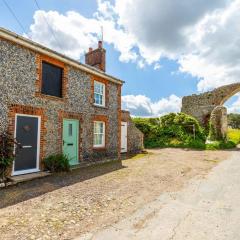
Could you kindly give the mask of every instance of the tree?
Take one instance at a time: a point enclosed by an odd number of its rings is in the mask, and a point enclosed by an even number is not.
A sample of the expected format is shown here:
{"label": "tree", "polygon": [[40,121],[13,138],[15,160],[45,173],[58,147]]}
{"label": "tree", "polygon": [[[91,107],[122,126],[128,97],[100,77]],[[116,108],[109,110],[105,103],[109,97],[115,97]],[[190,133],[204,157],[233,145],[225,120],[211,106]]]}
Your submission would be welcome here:
{"label": "tree", "polygon": [[232,113],[228,115],[228,124],[231,128],[236,129],[240,129],[240,114],[239,114]]}

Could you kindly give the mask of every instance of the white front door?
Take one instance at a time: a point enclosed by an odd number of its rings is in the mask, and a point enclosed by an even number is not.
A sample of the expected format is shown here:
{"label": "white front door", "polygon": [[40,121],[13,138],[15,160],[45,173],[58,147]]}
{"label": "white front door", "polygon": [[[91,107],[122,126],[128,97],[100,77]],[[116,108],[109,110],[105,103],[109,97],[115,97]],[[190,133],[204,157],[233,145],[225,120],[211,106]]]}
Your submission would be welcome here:
{"label": "white front door", "polygon": [[127,152],[127,122],[121,122],[121,153],[123,153]]}

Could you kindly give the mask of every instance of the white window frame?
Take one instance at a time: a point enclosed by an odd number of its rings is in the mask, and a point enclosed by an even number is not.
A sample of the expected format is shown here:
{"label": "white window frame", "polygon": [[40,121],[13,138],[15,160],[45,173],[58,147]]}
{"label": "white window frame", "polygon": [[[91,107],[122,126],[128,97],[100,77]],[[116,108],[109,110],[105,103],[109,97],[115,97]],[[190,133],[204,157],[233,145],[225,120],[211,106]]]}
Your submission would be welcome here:
{"label": "white window frame", "polygon": [[[100,148],[105,147],[105,138],[106,134],[105,130],[106,128],[105,124],[107,124],[103,121],[94,121],[94,124],[93,129],[94,127],[93,134],[94,132],[93,147],[96,148]],[[95,135],[98,135],[102,133],[95,133],[95,124],[97,123],[103,123],[103,127],[102,140],[102,144],[96,144],[94,143]]]}
{"label": "white window frame", "polygon": [[[98,81],[94,81],[94,105],[98,106],[105,107],[105,94],[106,90],[105,92],[106,85],[103,83]],[[95,83],[99,84],[103,86],[103,91],[102,95],[99,93],[95,92]],[[102,104],[99,104],[95,102],[95,94],[101,95],[103,99],[102,100]]]}

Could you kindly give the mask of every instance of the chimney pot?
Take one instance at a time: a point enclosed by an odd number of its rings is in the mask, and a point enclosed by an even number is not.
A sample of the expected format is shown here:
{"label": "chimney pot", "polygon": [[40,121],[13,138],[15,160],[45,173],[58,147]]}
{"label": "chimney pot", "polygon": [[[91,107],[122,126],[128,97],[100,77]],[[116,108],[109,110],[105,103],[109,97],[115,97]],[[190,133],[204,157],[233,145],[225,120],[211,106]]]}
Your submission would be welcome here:
{"label": "chimney pot", "polygon": [[91,46],[89,49],[89,52],[92,52],[93,50],[93,48]]}
{"label": "chimney pot", "polygon": [[102,41],[98,41],[98,48],[102,48],[103,46],[103,45]]}

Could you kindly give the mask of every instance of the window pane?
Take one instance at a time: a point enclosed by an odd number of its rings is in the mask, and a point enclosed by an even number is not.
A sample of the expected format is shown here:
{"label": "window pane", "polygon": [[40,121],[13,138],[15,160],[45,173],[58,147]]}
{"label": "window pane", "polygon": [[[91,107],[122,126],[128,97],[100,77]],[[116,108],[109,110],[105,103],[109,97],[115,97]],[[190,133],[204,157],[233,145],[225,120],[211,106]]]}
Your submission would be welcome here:
{"label": "window pane", "polygon": [[98,104],[99,105],[104,105],[104,91],[105,85],[101,83],[95,81],[94,84],[94,103]]}
{"label": "window pane", "polygon": [[41,90],[43,94],[59,97],[62,97],[62,79],[63,69],[61,68],[45,62],[42,62],[42,88]]}
{"label": "window pane", "polygon": [[94,103],[98,104],[97,103],[97,95],[98,94],[94,93]]}
{"label": "window pane", "polygon": [[98,141],[98,145],[101,145],[101,138],[99,134],[97,135],[98,139],[97,143]]}
{"label": "window pane", "polygon": [[94,134],[94,145],[97,145],[97,136],[98,135]]}
{"label": "window pane", "polygon": [[94,122],[94,134],[98,134],[99,132],[99,122]]}
{"label": "window pane", "polygon": [[104,146],[104,141],[105,143],[104,138],[105,138],[104,125],[106,123],[102,122],[94,122],[94,145],[97,146]]}
{"label": "window pane", "polygon": [[72,124],[69,124],[68,133],[69,136],[72,136]]}
{"label": "window pane", "polygon": [[100,144],[103,145],[103,134],[99,134],[99,139],[100,137],[99,141],[100,139]]}
{"label": "window pane", "polygon": [[103,96],[101,95],[99,95],[99,104],[102,105],[103,105]]}
{"label": "window pane", "polygon": [[101,145],[102,143],[101,139],[101,135],[97,134],[95,134],[94,137],[94,145]]}
{"label": "window pane", "polygon": [[94,123],[94,133],[97,133],[97,124],[99,123],[95,122]]}
{"label": "window pane", "polygon": [[101,93],[101,89],[100,91],[101,87],[100,83],[96,82],[94,84],[94,92],[97,93]]}
{"label": "window pane", "polygon": [[95,94],[95,102],[96,104],[100,104],[100,95],[99,94]]}
{"label": "window pane", "polygon": [[99,87],[100,93],[101,94],[103,94],[103,85],[102,83]]}
{"label": "window pane", "polygon": [[103,135],[103,123],[100,123],[100,126],[99,133],[102,133]]}

